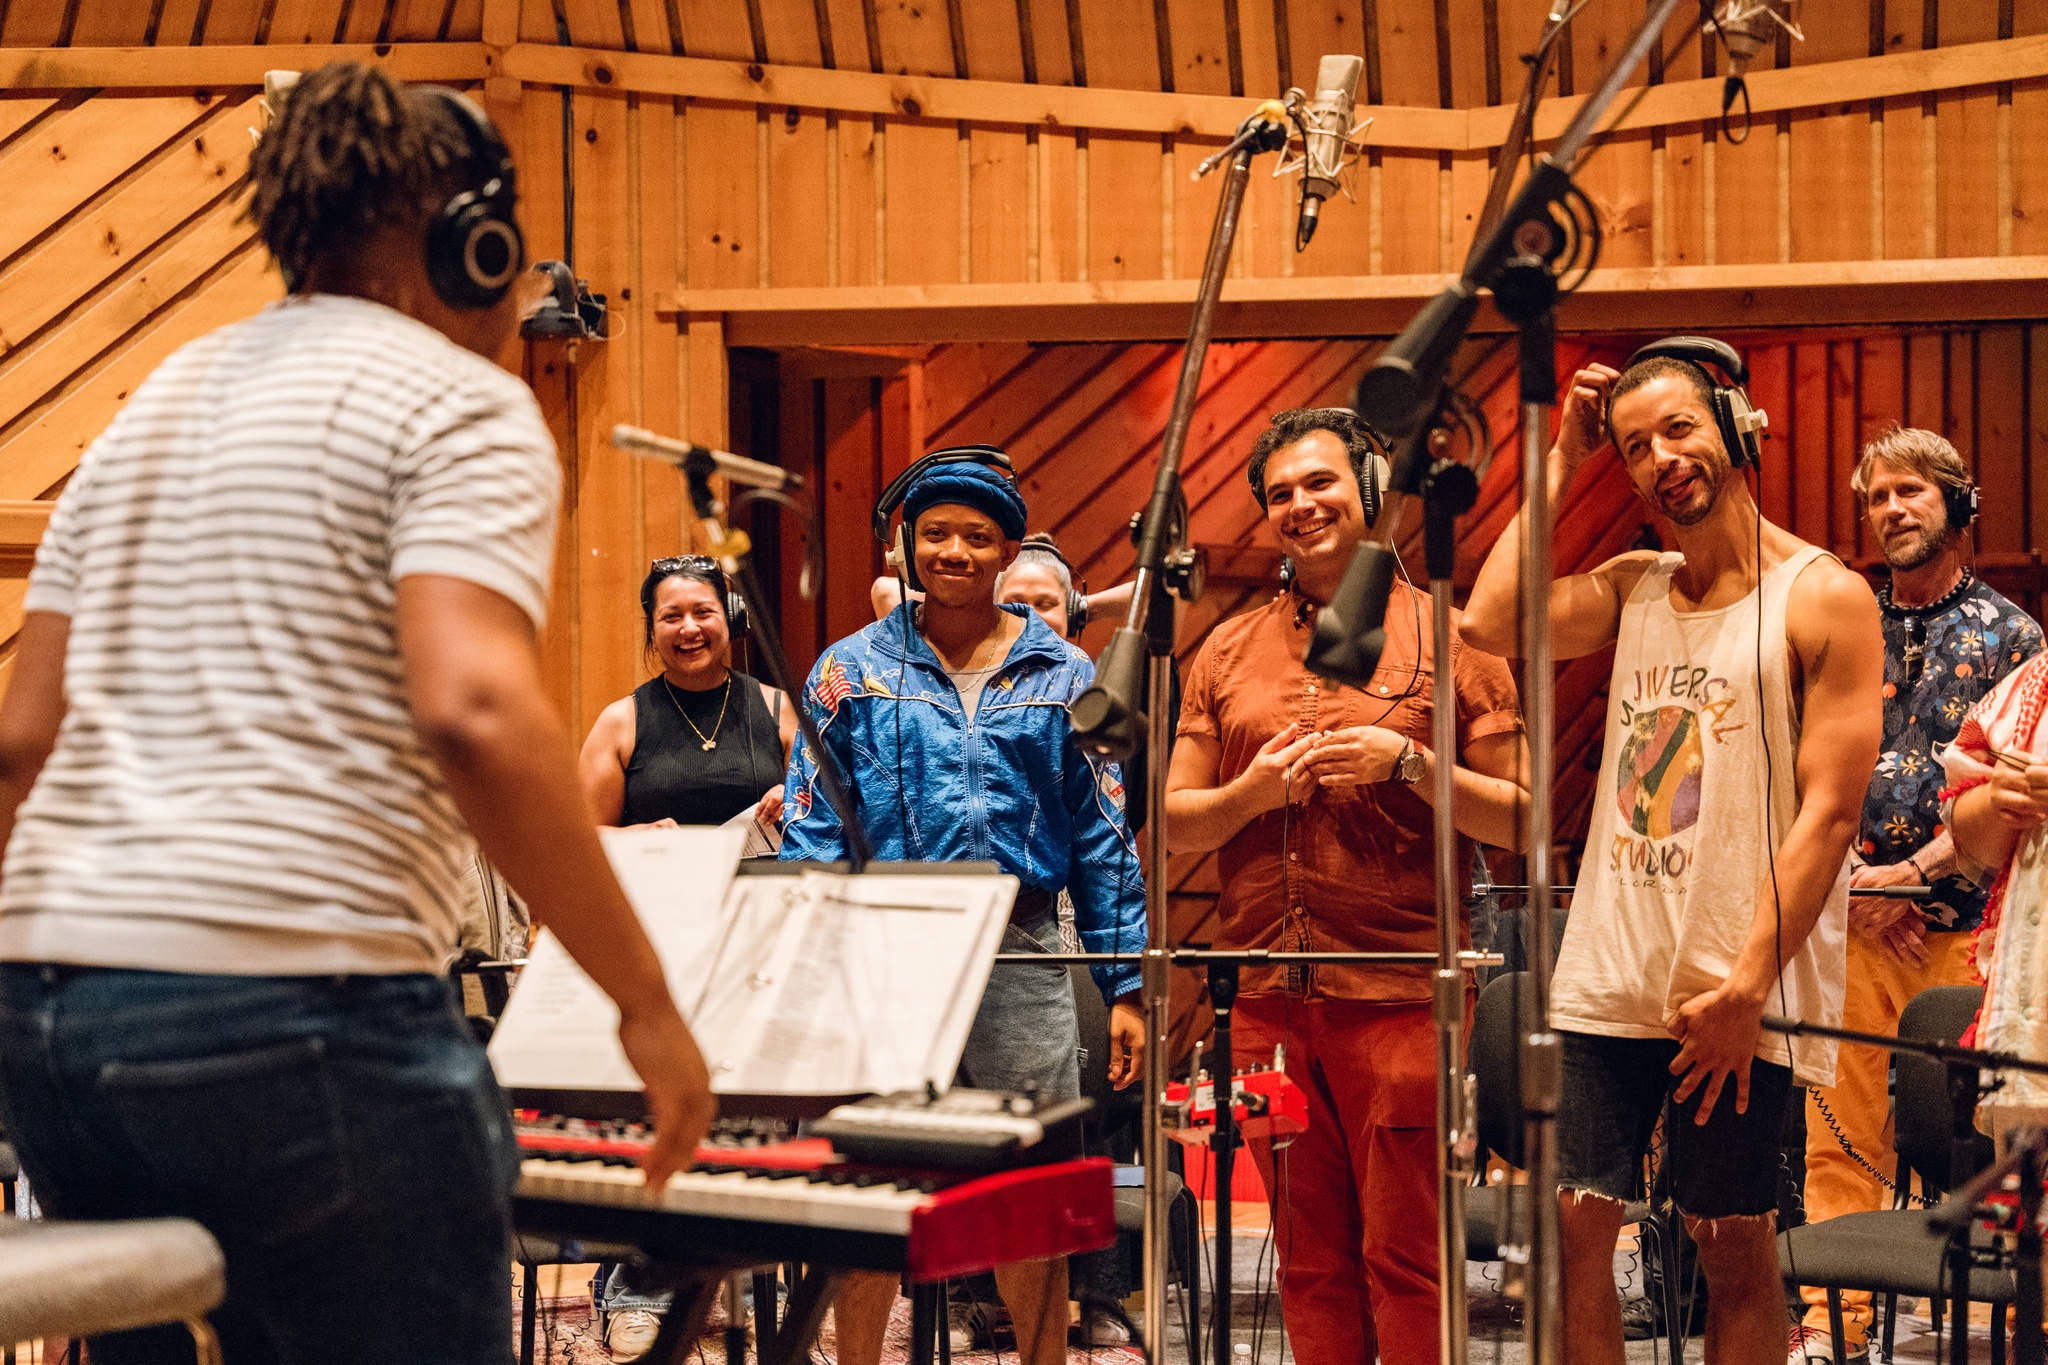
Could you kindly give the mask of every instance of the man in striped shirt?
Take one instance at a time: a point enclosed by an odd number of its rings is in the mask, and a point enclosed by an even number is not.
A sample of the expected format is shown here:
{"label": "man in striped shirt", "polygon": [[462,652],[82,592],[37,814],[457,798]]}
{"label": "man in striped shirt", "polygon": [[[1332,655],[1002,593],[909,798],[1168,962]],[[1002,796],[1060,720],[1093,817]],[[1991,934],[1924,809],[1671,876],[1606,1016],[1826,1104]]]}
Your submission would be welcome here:
{"label": "man in striped shirt", "polygon": [[[67,1219],[183,1214],[208,1226],[227,1253],[228,1300],[214,1317],[228,1359],[505,1360],[508,1198],[518,1167],[502,1096],[439,975],[454,952],[471,835],[620,1007],[620,1040],[643,1079],[663,1139],[648,1164],[654,1179],[684,1163],[712,1113],[705,1068],[646,940],[607,865],[537,668],[561,475],[532,394],[492,363],[517,321],[506,287],[520,268],[509,160],[486,118],[451,92],[403,87],[375,68],[336,64],[305,77],[252,157],[250,215],[294,292],[261,314],[191,342],[159,367],[80,462],[39,549],[0,732],[0,1111],[45,1209]],[[159,1329],[93,1342],[99,1364],[175,1358],[190,1347]]]}

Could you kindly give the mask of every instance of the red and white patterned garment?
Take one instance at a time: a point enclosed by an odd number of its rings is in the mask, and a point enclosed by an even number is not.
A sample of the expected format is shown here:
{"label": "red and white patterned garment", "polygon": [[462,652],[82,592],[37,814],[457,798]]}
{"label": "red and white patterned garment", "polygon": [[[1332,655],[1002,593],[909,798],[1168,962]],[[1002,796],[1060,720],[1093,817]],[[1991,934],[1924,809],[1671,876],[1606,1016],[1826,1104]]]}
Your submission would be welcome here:
{"label": "red and white patterned garment", "polygon": [[[2048,1061],[2048,895],[2048,824],[2023,836],[2004,868],[1997,868],[1976,945],[1977,969],[1986,980],[1985,1002],[1968,1043]],[[2048,709],[2048,655],[2044,653],[2011,674],[1971,710],[1952,745],[1940,754],[1949,783],[1943,794],[1945,808],[1963,790],[1987,782],[2000,755],[2039,758],[2048,736],[2041,734],[2041,722]],[[2048,1079],[2008,1073],[2005,1086],[1987,1101],[1986,1108],[2048,1108]]]}

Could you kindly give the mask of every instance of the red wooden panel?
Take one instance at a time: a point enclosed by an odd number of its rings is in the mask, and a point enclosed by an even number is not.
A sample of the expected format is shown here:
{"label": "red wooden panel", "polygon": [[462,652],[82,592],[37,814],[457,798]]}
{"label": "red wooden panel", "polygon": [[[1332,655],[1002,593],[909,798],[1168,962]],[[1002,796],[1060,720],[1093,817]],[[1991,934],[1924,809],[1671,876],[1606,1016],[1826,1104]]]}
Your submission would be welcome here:
{"label": "red wooden panel", "polygon": [[822,438],[819,513],[829,568],[823,588],[824,641],[829,642],[851,633],[874,619],[868,593],[872,579],[881,571],[880,548],[870,528],[871,511],[882,487],[878,478],[881,436],[877,381],[865,379],[819,380],[823,390]]}
{"label": "red wooden panel", "polygon": [[1977,481],[1988,494],[1980,499],[1978,545],[1986,554],[2015,553],[2027,549],[2025,499],[2019,495],[2025,481],[2023,411],[2026,390],[2021,327],[1987,327],[1977,334],[1975,377],[1977,416],[1974,450],[1964,453],[1973,460]]}
{"label": "red wooden panel", "polygon": [[1908,336],[1906,344],[1906,381],[1905,404],[1901,424],[1939,432],[1944,431],[1946,406],[1946,337],[1937,333],[1919,333]]}
{"label": "red wooden panel", "polygon": [[[741,61],[754,61],[754,52],[746,5],[735,0],[677,0],[687,54],[693,57]],[[851,54],[842,52],[841,64],[865,70],[866,62],[857,58],[865,49],[860,40],[861,28],[857,25],[839,41],[853,43]]]}

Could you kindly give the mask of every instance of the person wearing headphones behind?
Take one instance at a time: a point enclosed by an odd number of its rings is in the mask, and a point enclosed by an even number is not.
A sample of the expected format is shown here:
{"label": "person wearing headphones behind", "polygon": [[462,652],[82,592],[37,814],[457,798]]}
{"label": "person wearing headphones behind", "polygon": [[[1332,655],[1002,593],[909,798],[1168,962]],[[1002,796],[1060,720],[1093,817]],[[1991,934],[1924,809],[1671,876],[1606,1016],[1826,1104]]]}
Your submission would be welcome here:
{"label": "person wearing headphones behind", "polygon": [[[204,1224],[225,1252],[227,1301],[210,1316],[227,1360],[504,1360],[510,1197],[519,1167],[505,1098],[447,987],[473,839],[619,1009],[618,1040],[643,1081],[659,1138],[646,1170],[656,1188],[689,1159],[715,1112],[705,1065],[671,999],[660,963],[602,852],[539,663],[562,480],[555,446],[530,390],[491,361],[516,334],[521,255],[510,157],[485,115],[453,90],[401,85],[383,68],[336,62],[304,76],[250,156],[248,214],[291,294],[187,344],[158,366],[81,458],[39,547],[0,721],[0,836],[9,836],[0,898],[0,1109],[45,1213],[72,1221],[184,1215]],[[192,1359],[190,1335],[179,1325],[93,1340],[96,1362]]]}
{"label": "person wearing headphones behind", "polygon": [[[1140,864],[1123,812],[1124,793],[1116,767],[1088,759],[1070,733],[1066,706],[1093,681],[1091,662],[1027,608],[996,603],[996,578],[1018,555],[1027,512],[1001,451],[972,447],[933,453],[916,462],[885,492],[876,512],[877,534],[888,541],[889,516],[901,505],[894,555],[909,586],[925,596],[828,648],[812,671],[803,698],[852,791],[877,859],[927,861],[993,860],[1022,883],[1001,950],[1058,952],[1057,894],[1071,892],[1081,939],[1090,951],[1131,953],[1132,962],[1092,969],[1110,1011],[1111,1081],[1121,1089],[1142,1073],[1143,1024],[1136,1002],[1145,923]],[[978,1088],[1035,1092],[1044,1101],[1079,1095],[1078,1034],[1070,977],[1065,969],[1003,965],[991,973],[962,1058],[959,1081]],[[1015,1323],[1019,1357],[1027,1365],[1055,1365],[1067,1357],[1067,1263],[1059,1259],[997,1267],[996,1281]],[[782,858],[837,861],[848,855],[840,819],[817,785],[817,758],[800,743],[787,780]],[[850,1276],[835,1303],[841,1365],[878,1363],[897,1277]]]}
{"label": "person wearing headphones behind", "polygon": [[[1977,578],[1969,566],[1969,528],[1975,517],[1976,492],[1966,462],[1952,444],[1934,432],[1893,426],[1865,446],[1850,483],[1890,574],[1878,596],[1883,615],[1885,673],[1881,756],[1865,793],[1859,838],[1852,852],[1843,1028],[1895,1036],[1904,1005],[1925,988],[1976,983],[1974,933],[1983,920],[1985,892],[1960,873],[1952,837],[1938,809],[1944,773],[1936,751],[1952,743],[1974,704],[2042,648],[2042,630],[2025,612]],[[1813,1090],[1807,1099],[1804,1204],[1810,1222],[1888,1206],[1890,1199],[1873,1172],[1893,1169],[1887,1051],[1857,1044],[1840,1046],[1833,1086]],[[1789,1365],[1833,1359],[1824,1290],[1805,1288],[1806,1320],[1793,1328]],[[1845,1360],[1865,1360],[1873,1313],[1869,1291],[1842,1290]],[[1925,901],[1854,896],[1858,887],[1931,886],[1935,898]]]}
{"label": "person wearing headphones behind", "polygon": [[[731,669],[733,636],[745,634],[746,608],[715,560],[698,554],[655,560],[640,587],[645,649],[661,670],[631,694],[607,706],[591,729],[578,760],[580,778],[601,826],[633,827],[722,824],[758,804],[757,822],[767,831],[779,825],[787,756],[797,730],[793,709],[780,691]],[[630,1265],[614,1265],[602,1288],[605,1342],[614,1362],[638,1360],[650,1350],[672,1296],[666,1291],[644,1291],[634,1284]]]}
{"label": "person wearing headphones behind", "polygon": [[[1218,947],[1307,951],[1434,951],[1438,940],[1435,887],[1431,678],[1439,660],[1424,595],[1403,584],[1390,597],[1383,660],[1367,689],[1330,686],[1303,664],[1317,611],[1329,602],[1378,513],[1382,463],[1370,431],[1347,409],[1295,409],[1277,414],[1250,450],[1249,489],[1296,571],[1286,592],[1214,629],[1191,667],[1167,783],[1168,842],[1175,852],[1218,851]],[[1324,1365],[1429,1365],[1438,1354],[1436,1067],[1430,965],[1321,966],[1243,970],[1234,1031],[1239,1065],[1265,1065],[1283,1043],[1287,1067],[1308,1098],[1307,1127],[1280,1156],[1263,1140],[1250,1147],[1274,1204],[1283,1320],[1296,1358]],[[1503,663],[1452,636],[1448,651],[1458,701],[1455,822],[1464,839],[1518,848],[1526,795],[1515,776],[1526,767],[1514,681]],[[1469,843],[1455,861],[1471,868]]]}
{"label": "person wearing headphones behind", "polygon": [[[1775,1240],[1781,1127],[1793,1084],[1832,1080],[1833,1043],[1764,1033],[1765,1012],[1833,1025],[1841,1021],[1849,850],[1879,747],[1884,636],[1871,587],[1828,553],[1763,520],[1744,475],[1757,464],[1763,415],[1749,406],[1741,357],[1724,343],[1688,336],[1645,346],[1620,372],[1596,363],[1573,376],[1548,464],[1550,506],[1560,508],[1575,474],[1611,438],[1639,498],[1669,526],[1677,552],[1634,551],[1554,583],[1549,614],[1555,657],[1563,661],[1614,646],[1604,749],[1584,859],[1554,977],[1549,1023],[1562,1035],[1562,1093],[1557,1128],[1565,1356],[1577,1365],[1620,1365],[1624,1347],[1612,1252],[1654,1128],[1664,1118],[1666,1171],[1707,1282],[1709,1355],[1720,1365],[1780,1365],[1788,1329]],[[1467,640],[1507,656],[1517,650],[1523,527],[1519,512],[1484,562],[1464,614]]]}

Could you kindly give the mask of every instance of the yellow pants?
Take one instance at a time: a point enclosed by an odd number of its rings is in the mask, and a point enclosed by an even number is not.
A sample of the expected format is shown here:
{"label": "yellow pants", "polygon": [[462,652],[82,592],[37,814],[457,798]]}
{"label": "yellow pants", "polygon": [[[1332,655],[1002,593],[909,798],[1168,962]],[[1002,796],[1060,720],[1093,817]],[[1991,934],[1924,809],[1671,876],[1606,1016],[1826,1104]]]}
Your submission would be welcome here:
{"label": "yellow pants", "polygon": [[[1894,1128],[1887,1087],[1890,1054],[1884,1049],[1845,1043],[1839,1047],[1833,1087],[1811,1089],[1807,1096],[1804,1205],[1810,1223],[1842,1215],[1890,1207],[1893,1197],[1844,1150],[1835,1130],[1889,1181],[1895,1173]],[[1969,957],[1971,933],[1931,932],[1924,938],[1929,961],[1924,967],[1901,962],[1853,931],[1847,938],[1847,975],[1842,1028],[1895,1036],[1904,1006],[1918,993],[1931,987],[1975,983]],[[1846,1289],[1841,1293],[1847,1352],[1862,1350],[1874,1317],[1871,1293]],[[1825,1290],[1808,1287],[1801,1294],[1808,1307],[1806,1326],[1828,1331]]]}

